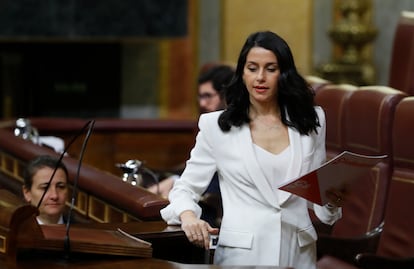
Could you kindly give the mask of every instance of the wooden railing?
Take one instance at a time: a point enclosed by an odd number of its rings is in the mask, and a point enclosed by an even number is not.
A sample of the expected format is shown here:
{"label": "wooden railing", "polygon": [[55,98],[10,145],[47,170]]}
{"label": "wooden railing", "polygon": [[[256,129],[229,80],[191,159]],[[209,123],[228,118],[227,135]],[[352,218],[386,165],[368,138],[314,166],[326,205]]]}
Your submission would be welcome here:
{"label": "wooden railing", "polygon": [[[141,161],[149,168],[158,171],[169,171],[182,164],[189,158],[189,154],[192,147],[194,145],[197,128],[196,121],[188,120],[156,120],[134,119],[97,119],[94,124],[94,128],[84,155],[84,162],[95,167],[120,176],[122,175],[121,170],[114,165],[117,163],[124,163],[131,159],[136,159]],[[63,138],[66,143],[88,122],[84,119],[36,118],[31,118],[31,125],[38,129],[40,135],[45,136],[55,136]],[[68,151],[69,155],[75,157],[79,155],[82,144],[82,139],[78,139],[73,144]]]}
{"label": "wooden railing", "polygon": [[[121,178],[106,171],[92,166],[89,164],[83,164],[80,170],[78,182],[78,191],[74,211],[88,219],[98,222],[124,222],[135,221],[160,220],[159,210],[167,205],[168,201],[157,195],[151,193],[140,187],[133,186],[122,181]],[[8,189],[17,194],[21,193],[21,186],[23,182],[22,173],[26,162],[38,155],[47,154],[58,156],[53,150],[33,143],[15,136],[11,130],[7,128],[0,128],[0,187]],[[76,175],[78,163],[78,159],[71,156],[65,156],[63,160],[69,171],[69,181],[72,183]],[[111,158],[111,156],[101,155],[101,159]]]}

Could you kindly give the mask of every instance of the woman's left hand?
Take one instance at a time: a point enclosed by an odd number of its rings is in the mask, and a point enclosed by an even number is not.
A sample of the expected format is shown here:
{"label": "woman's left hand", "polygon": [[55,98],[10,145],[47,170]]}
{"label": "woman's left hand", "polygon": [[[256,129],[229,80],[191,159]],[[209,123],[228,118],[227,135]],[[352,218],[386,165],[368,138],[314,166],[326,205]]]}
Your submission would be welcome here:
{"label": "woman's left hand", "polygon": [[344,203],[345,202],[348,195],[348,188],[344,187],[340,189],[330,189],[326,191],[326,195],[329,201],[328,204],[329,204],[336,207],[341,207]]}

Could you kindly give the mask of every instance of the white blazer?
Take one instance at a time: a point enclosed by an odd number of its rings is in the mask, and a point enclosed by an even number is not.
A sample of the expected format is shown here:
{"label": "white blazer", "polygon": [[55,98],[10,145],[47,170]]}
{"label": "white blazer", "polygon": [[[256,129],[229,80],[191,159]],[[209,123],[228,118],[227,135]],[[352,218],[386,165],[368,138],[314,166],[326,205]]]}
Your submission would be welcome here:
{"label": "white blazer", "polygon": [[[312,208],[321,221],[328,224],[332,224],[341,217],[342,213],[340,209],[331,210],[309,202],[297,196],[281,190],[272,191],[279,186],[271,186],[265,177],[255,156],[249,125],[245,124],[240,127],[232,127],[230,131],[226,133],[220,130],[217,121],[222,110],[201,115],[199,121],[199,131],[196,138],[196,142],[181,178],[177,180],[169,196],[170,204],[160,211],[163,218],[170,225],[176,225],[181,224],[179,216],[184,210],[193,210],[199,218],[202,210],[197,204],[201,195],[207,187],[215,171],[218,173],[223,205],[223,217],[220,229],[218,244],[214,257],[214,263],[222,265],[245,265],[290,266],[303,269],[316,268],[316,245],[317,235],[310,218],[308,208]],[[291,156],[286,175],[287,180],[297,177],[317,167],[325,161],[326,154],[325,149],[325,115],[321,107],[315,107],[321,125],[318,129],[318,134],[314,133],[308,136],[302,135],[292,128],[288,128]]]}

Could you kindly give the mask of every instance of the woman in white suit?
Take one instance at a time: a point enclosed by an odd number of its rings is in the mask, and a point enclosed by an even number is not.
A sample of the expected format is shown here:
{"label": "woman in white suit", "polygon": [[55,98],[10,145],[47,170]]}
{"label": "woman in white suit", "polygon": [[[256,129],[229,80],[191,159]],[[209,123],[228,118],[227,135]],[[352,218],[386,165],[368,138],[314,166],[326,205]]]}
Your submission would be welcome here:
{"label": "woman in white suit", "polygon": [[[302,76],[297,72],[292,54],[286,42],[275,33],[268,31],[252,33],[247,39],[240,53],[234,77],[226,89],[227,109],[200,115],[199,130],[196,142],[181,178],[177,180],[169,196],[170,204],[160,212],[166,223],[181,226],[189,240],[200,247],[209,248],[209,235],[219,233],[219,239],[213,262],[220,265],[246,265],[289,266],[302,269],[316,268],[316,245],[317,235],[310,218],[308,208],[312,208],[323,223],[332,224],[341,217],[341,208],[336,206],[321,206],[308,202],[302,198],[278,189],[285,182],[306,173],[322,164],[325,160],[325,117],[322,109],[314,105],[313,93]],[[200,218],[201,210],[197,203],[216,171],[218,172],[223,204],[223,216],[220,229],[212,227]]]}

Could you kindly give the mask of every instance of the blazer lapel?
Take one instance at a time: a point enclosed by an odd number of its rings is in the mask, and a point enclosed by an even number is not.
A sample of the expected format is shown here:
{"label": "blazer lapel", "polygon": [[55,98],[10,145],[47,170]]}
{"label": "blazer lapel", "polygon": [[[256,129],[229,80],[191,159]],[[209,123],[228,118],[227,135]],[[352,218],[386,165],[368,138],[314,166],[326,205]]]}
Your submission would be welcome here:
{"label": "blazer lapel", "polygon": [[[248,172],[249,176],[254,182],[260,192],[270,205],[274,206],[276,208],[280,209],[280,207],[277,198],[272,189],[278,186],[270,186],[263,173],[256,159],[250,132],[248,125],[243,125],[238,133],[237,138],[240,145],[241,153],[241,157]],[[243,146],[245,145],[250,145],[247,147]]]}

